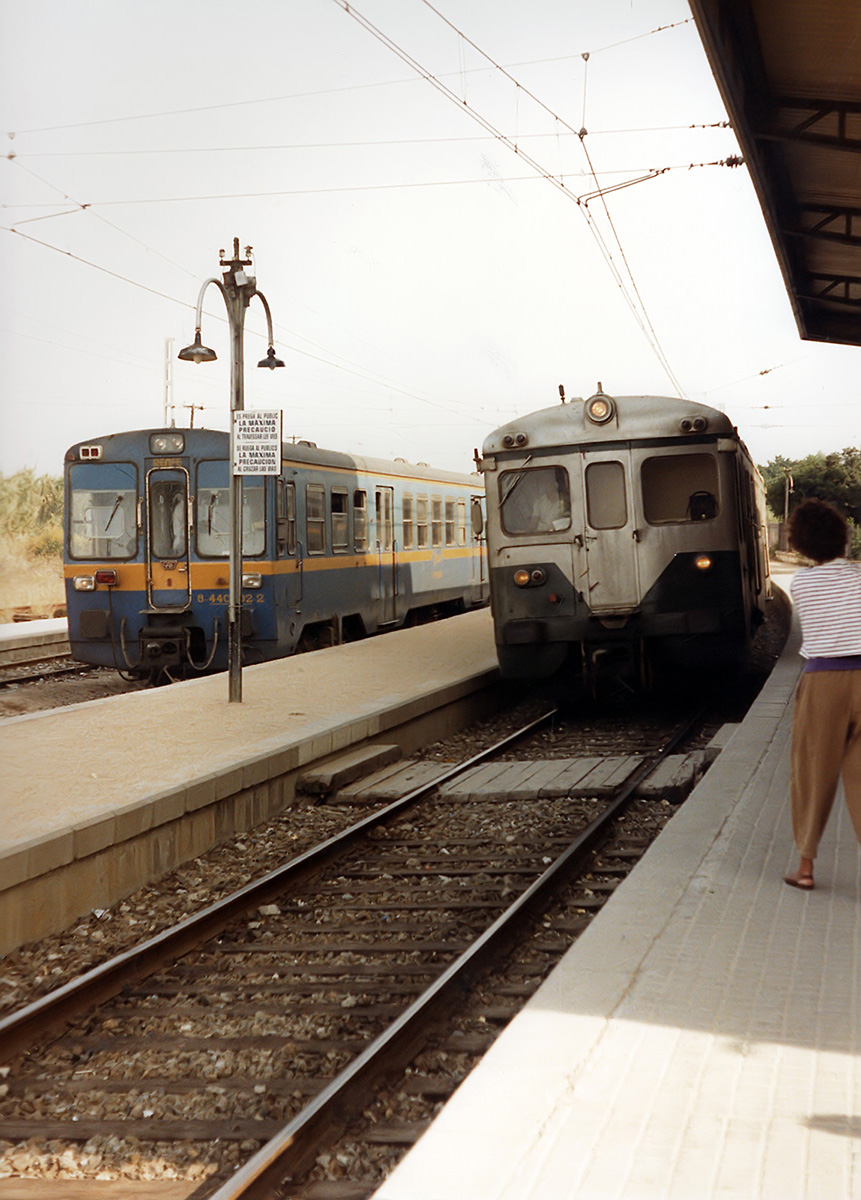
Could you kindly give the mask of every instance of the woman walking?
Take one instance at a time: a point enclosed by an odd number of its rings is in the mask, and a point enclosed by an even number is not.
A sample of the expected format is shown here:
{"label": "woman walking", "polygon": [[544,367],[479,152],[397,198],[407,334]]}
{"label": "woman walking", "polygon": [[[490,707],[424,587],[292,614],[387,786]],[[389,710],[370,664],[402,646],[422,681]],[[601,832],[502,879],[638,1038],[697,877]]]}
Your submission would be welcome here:
{"label": "woman walking", "polygon": [[835,507],[815,498],[803,502],[792,514],[789,527],[790,545],[815,563],[814,567],[798,569],[789,586],[802,628],[802,655],[807,661],[796,694],[793,723],[791,766],[791,806],[793,834],[800,858],[798,869],[785,877],[786,884],[809,891],[814,888],[813,863],[831,811],[841,773],[848,808],[858,839],[861,843],[861,563],[847,561],[848,525]]}

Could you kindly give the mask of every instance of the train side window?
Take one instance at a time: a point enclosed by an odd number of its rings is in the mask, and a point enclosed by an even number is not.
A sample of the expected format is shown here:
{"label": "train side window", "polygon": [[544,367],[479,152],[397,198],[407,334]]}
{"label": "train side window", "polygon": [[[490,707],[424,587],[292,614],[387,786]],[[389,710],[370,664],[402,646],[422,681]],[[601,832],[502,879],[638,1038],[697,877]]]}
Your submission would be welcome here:
{"label": "train side window", "polygon": [[620,461],[592,462],[587,466],[585,476],[588,524],[593,528],[600,529],[622,528],[627,522],[627,504],[624,466]]}
{"label": "train side window", "polygon": [[412,495],[404,494],[402,501],[402,528],[403,548],[406,550],[412,550],[415,546],[415,534],[414,503]]}
{"label": "train side window", "polygon": [[[197,474],[196,505],[196,534],[197,554],[202,557],[228,557],[230,549],[229,483],[228,464],[224,461],[210,460],[199,463]],[[242,553],[246,556],[258,556],[265,551],[265,491],[262,477],[245,476],[243,480],[242,495]]]}
{"label": "train side window", "polygon": [[540,533],[556,533],[570,528],[571,522],[570,492],[567,472],[563,467],[553,466],[501,472],[499,480],[499,505],[503,531],[509,535],[522,536]]}
{"label": "train side window", "polygon": [[455,546],[456,542],[455,532],[456,528],[455,516],[456,510],[456,504],[454,499],[445,499],[445,543],[447,547]]}
{"label": "train side window", "polygon": [[306,535],[308,554],[325,554],[325,489],[322,484],[308,483],[306,487]]}
{"label": "train side window", "polygon": [[654,456],[645,460],[641,469],[641,480],[644,514],[650,524],[695,522],[715,518],[719,512],[719,495],[717,461],[714,455],[705,453]]}
{"label": "train side window", "polygon": [[277,494],[277,534],[279,554],[293,556],[296,552],[296,501],[295,484],[279,478]]}
{"label": "train side window", "polygon": [[132,557],[137,549],[137,476],[133,463],[101,463],[76,463],[71,466],[70,483],[69,555],[73,558],[119,559]]}
{"label": "train side window", "polygon": [[459,547],[467,545],[466,530],[466,500],[460,497],[457,501],[456,536],[456,543]]}
{"label": "train side window", "polygon": [[381,487],[376,489],[376,514],[378,547],[381,551],[388,552],[394,548],[394,490],[390,487]]}
{"label": "train side window", "polygon": [[348,494],[346,488],[337,487],[332,489],[330,498],[332,529],[332,548],[334,553],[347,553],[349,548],[348,511]]}
{"label": "train side window", "polygon": [[442,544],[443,526],[442,517],[442,501],[440,497],[432,497],[431,502],[431,543],[433,547],[440,547]]}
{"label": "train side window", "polygon": [[354,547],[357,552],[363,552],[367,550],[367,493],[363,490],[358,489],[353,491],[353,525]]}
{"label": "train side window", "polygon": [[428,500],[426,496],[418,496],[416,499],[416,526],[417,548],[422,549],[427,548],[429,544],[428,535]]}

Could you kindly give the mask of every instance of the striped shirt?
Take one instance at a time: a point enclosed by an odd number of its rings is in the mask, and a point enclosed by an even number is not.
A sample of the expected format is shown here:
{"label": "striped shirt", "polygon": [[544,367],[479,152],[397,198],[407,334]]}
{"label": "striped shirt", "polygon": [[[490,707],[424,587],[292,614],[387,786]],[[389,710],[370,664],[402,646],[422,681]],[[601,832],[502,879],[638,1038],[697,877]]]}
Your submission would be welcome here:
{"label": "striped shirt", "polygon": [[800,618],[803,640],[801,655],[806,658],[836,658],[853,655],[861,655],[861,563],[840,558],[811,568],[800,568],[793,577],[790,586],[791,594]]}

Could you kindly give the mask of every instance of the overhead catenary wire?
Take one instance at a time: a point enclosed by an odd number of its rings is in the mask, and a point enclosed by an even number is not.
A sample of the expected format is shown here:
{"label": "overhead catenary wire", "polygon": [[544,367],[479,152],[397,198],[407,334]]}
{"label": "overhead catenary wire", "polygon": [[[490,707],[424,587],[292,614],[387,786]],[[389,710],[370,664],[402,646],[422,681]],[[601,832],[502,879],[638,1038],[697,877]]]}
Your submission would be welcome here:
{"label": "overhead catenary wire", "polygon": [[[350,361],[322,348],[329,357],[324,357],[290,343],[284,336],[309,341],[291,330],[285,332],[285,327],[274,321],[274,325],[281,335],[282,345],[291,352],[354,376],[366,382],[385,387],[390,392],[401,395],[442,411],[454,413],[462,418],[464,414],[462,408],[433,399],[390,380],[380,374],[354,364],[346,366]],[[75,261],[162,299],[194,311],[195,305],[149,286],[111,269],[18,230],[11,230],[23,239],[65,256]],[[226,317],[216,311],[208,315],[211,319],[226,323]],[[254,337],[255,331],[249,327],[247,333]],[[467,414],[470,419],[480,423],[477,417]]]}
{"label": "overhead catenary wire", "polygon": [[[382,87],[414,83],[414,75],[402,79],[347,85],[335,88],[318,89],[267,97],[261,97],[145,113],[114,115],[107,117],[55,125],[25,128],[6,132],[10,140],[20,135],[88,128],[103,125],[116,124],[233,109],[259,104],[270,104]],[[674,29],[691,23],[694,18],[686,18],[680,21],[620,40],[590,51],[591,55],[606,52],[656,34]],[[509,65],[513,67],[535,66],[571,60],[582,56],[576,53],[539,59],[524,60]],[[464,76],[484,69],[474,67],[468,71],[464,68],[448,74]]]}
{"label": "overhead catenary wire", "polygon": [[[362,149],[398,146],[470,143],[497,140],[490,135],[466,135],[430,137],[405,137],[386,139],[366,139],[342,141],[228,145],[137,148],[127,146],[111,149],[59,150],[37,150],[8,152],[4,158],[13,162],[30,158],[59,158],[161,156],[197,154],[208,154],[291,151],[330,149]],[[593,129],[589,131],[591,139],[608,136],[729,128],[729,121],[712,122],[665,126],[636,127],[617,129]],[[579,137],[579,133],[569,129],[543,133],[518,133],[517,142],[566,137]]]}
{"label": "overhead catenary wire", "polygon": [[[340,184],[335,186],[281,189],[275,191],[197,194],[176,196],[131,197],[122,199],[97,199],[73,208],[50,213],[43,217],[18,220],[6,228],[8,232],[15,232],[18,226],[33,220],[41,220],[54,216],[63,216],[99,208],[159,204],[171,204],[242,199],[262,199],[301,195],[320,195],[359,192],[488,185],[487,176],[462,179],[453,179],[361,184]],[[640,174],[621,183],[583,193],[574,192],[565,180],[593,178],[590,172],[565,172],[559,177],[569,197],[583,206],[603,193],[609,193],[653,179],[672,171],[740,165],[741,160],[731,158],[699,163],[677,164],[656,168],[639,167],[613,171],[602,171],[603,176],[619,174],[630,177],[633,170]],[[493,183],[534,182],[544,176],[530,175],[494,175]],[[19,204],[0,204],[2,210],[54,209],[56,205],[44,201],[39,203]]]}
{"label": "overhead catenary wire", "polygon": [[[536,172],[579,206],[579,200],[566,185],[563,179],[548,170],[499,129],[487,118],[449,88],[440,78],[429,71],[407,51],[360,13],[349,0],[334,0],[334,3],[448,99],[527,163]],[[683,395],[682,390],[657,339],[630,271],[628,263],[623,254],[626,269],[635,291],[635,297],[631,296],[624,279],[602,235],[587,211],[580,207],[588,228],[630,311],[678,394]],[[497,70],[555,120],[574,132],[571,125],[551,109],[437,10],[428,0],[421,1]],[[621,245],[611,221],[611,227],[621,250]]]}

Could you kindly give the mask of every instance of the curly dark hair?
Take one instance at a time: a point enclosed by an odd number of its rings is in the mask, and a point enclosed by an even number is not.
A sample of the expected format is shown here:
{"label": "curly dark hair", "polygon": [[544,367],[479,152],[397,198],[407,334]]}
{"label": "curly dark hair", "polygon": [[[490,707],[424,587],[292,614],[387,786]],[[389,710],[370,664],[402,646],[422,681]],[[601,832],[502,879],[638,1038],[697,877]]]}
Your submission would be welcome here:
{"label": "curly dark hair", "polygon": [[788,533],[790,543],[793,548],[816,563],[824,563],[843,556],[846,552],[848,536],[848,524],[842,514],[831,504],[815,497],[802,502],[791,514]]}

